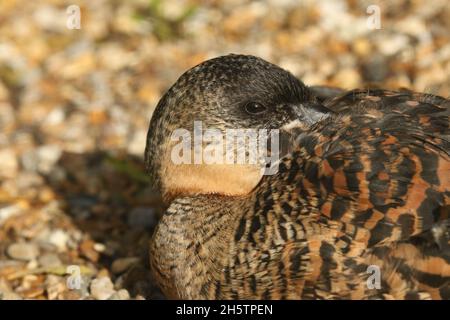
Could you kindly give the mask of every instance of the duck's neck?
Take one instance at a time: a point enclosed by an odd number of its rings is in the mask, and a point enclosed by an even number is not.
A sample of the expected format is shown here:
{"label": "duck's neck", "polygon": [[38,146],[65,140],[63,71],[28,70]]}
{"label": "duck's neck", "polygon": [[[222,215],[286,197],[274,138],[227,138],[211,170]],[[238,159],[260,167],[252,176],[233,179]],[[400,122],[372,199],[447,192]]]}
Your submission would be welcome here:
{"label": "duck's neck", "polygon": [[229,245],[238,221],[237,215],[242,214],[241,199],[237,197],[228,197],[205,195],[201,196],[178,198],[173,201],[155,231],[151,246],[151,263],[154,274],[165,294],[170,298],[193,299],[212,297],[216,281],[220,280],[222,270],[227,262]]}

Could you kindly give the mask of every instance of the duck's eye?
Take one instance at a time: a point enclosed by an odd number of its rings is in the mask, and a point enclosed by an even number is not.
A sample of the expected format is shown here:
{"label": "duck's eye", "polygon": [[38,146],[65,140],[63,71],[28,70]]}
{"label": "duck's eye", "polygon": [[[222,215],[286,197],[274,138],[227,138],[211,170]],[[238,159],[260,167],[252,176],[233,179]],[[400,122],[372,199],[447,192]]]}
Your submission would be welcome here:
{"label": "duck's eye", "polygon": [[261,103],[253,102],[249,102],[245,104],[244,108],[247,113],[252,115],[261,114],[267,111],[267,108],[263,105]]}

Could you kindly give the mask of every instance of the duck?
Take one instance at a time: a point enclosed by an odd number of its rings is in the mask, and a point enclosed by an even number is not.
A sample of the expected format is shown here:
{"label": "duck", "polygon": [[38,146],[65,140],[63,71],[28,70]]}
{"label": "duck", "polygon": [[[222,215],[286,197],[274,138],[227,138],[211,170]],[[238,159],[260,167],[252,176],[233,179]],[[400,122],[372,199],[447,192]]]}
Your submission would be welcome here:
{"label": "duck", "polygon": [[[450,195],[450,100],[441,97],[404,90],[394,91],[380,89],[330,90],[308,87],[288,71],[255,56],[230,54],[205,61],[185,72],[161,98],[150,120],[145,151],[145,164],[154,186],[160,191],[167,208],[157,225],[150,243],[150,266],[155,280],[168,299],[450,299],[449,211]],[[263,161],[248,163],[208,163],[194,160],[200,152],[190,139],[198,122],[205,128],[212,128],[220,133],[239,128],[277,132],[274,138],[279,148],[272,148],[267,152],[278,156],[269,165]],[[174,131],[186,138],[188,150],[183,149],[182,162],[178,161],[180,140],[174,139]],[[210,140],[202,140],[200,147],[212,146]],[[226,148],[214,148],[216,153],[226,152]]]}

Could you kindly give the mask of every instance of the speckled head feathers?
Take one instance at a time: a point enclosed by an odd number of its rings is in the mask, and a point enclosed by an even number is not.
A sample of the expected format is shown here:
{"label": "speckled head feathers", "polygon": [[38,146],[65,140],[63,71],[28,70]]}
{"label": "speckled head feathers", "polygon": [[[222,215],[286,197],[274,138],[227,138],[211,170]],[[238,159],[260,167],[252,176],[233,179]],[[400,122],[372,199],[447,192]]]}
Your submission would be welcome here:
{"label": "speckled head feathers", "polygon": [[[275,65],[254,56],[240,55],[228,55],[206,61],[185,72],[165,94],[156,107],[149,127],[145,155],[147,168],[157,186],[164,193],[209,193],[240,194],[249,192],[258,182],[260,178],[259,168],[244,166],[203,166],[195,165],[175,166],[170,163],[169,151],[173,145],[170,140],[173,131],[182,128],[192,132],[194,121],[201,121],[204,127],[217,129],[223,131],[227,129],[277,129],[297,118],[308,123],[315,120],[315,115],[324,111],[314,109],[314,98],[306,86],[290,73]],[[220,177],[220,185],[211,181]],[[309,103],[312,107],[305,108]],[[231,182],[228,186],[227,181]]]}

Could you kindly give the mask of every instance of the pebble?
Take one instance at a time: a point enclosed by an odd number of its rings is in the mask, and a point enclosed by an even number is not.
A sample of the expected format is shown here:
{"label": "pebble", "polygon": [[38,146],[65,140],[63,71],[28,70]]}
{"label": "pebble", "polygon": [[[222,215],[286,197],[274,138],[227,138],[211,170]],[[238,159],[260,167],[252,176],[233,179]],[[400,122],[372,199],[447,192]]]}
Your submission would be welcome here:
{"label": "pebble", "polygon": [[339,87],[344,88],[348,89],[357,87],[361,80],[359,73],[354,69],[352,68],[344,68],[339,71],[334,77],[334,81],[336,85],[341,86]]}
{"label": "pebble", "polygon": [[37,152],[33,149],[34,150],[30,150],[26,151],[22,154],[20,159],[22,167],[28,172],[36,172],[38,169],[38,165],[39,161],[38,159]]}
{"label": "pebble", "polygon": [[46,4],[44,4],[37,8],[33,14],[32,17],[38,26],[44,29],[54,31],[64,32],[66,28],[65,20],[60,11],[56,7]]}
{"label": "pebble", "polygon": [[95,244],[92,240],[86,239],[80,245],[80,247],[79,247],[82,254],[91,261],[93,262],[97,262],[99,258],[100,255],[98,251],[94,250],[96,249],[94,248]]}
{"label": "pebble", "polygon": [[96,251],[100,253],[101,253],[105,252],[106,248],[106,246],[104,244],[100,243],[94,243],[93,248]]}
{"label": "pebble", "polygon": [[80,300],[82,297],[78,291],[74,291],[70,290],[72,291],[66,291],[62,293],[61,292],[60,299],[65,300]]}
{"label": "pebble", "polygon": [[1,278],[0,279],[0,300],[20,300],[22,299],[18,294],[14,293],[11,289],[11,287],[5,279]]}
{"label": "pebble", "polygon": [[39,264],[37,263],[39,262],[35,259],[31,259],[33,260],[28,261],[26,265],[26,269],[30,270],[35,269],[37,268]]}
{"label": "pebble", "polygon": [[370,58],[362,64],[362,73],[363,77],[366,82],[380,82],[384,80],[388,76],[389,72],[389,62],[384,56],[377,54],[372,54]]}
{"label": "pebble", "polygon": [[125,289],[121,289],[110,296],[109,300],[128,300],[130,299],[130,295],[128,291]]}
{"label": "pebble", "polygon": [[66,251],[67,249],[67,242],[68,242],[70,238],[69,236],[64,230],[60,229],[56,229],[51,232],[48,237],[48,242],[54,245],[58,248],[59,251]]}
{"label": "pebble", "polygon": [[53,300],[57,299],[59,295],[63,293],[66,289],[66,284],[64,280],[64,278],[58,276],[52,275],[48,275],[46,281],[46,290],[47,296],[49,300]]}
{"label": "pebble", "polygon": [[155,226],[157,222],[157,220],[156,213],[154,208],[146,207],[137,207],[133,209],[132,209],[128,215],[128,224],[130,227],[139,229],[144,228],[151,228]]}
{"label": "pebble", "polygon": [[128,152],[131,154],[138,156],[142,156],[143,153],[145,148],[146,142],[147,133],[146,130],[140,130],[135,132],[128,145]]}
{"label": "pebble", "polygon": [[19,295],[11,291],[4,291],[0,290],[0,300],[22,300],[22,297]]}
{"label": "pebble", "polygon": [[51,253],[46,253],[48,254],[41,255],[38,259],[39,265],[44,268],[50,268],[57,267],[62,265],[62,263],[58,256],[58,255]]}
{"label": "pebble", "polygon": [[398,35],[393,35],[387,38],[384,37],[380,39],[381,40],[377,43],[379,50],[380,54],[384,56],[391,56],[395,54],[396,54],[402,50],[407,48],[409,46],[409,42],[410,40],[408,36],[404,34],[396,34]]}
{"label": "pebble", "polygon": [[90,285],[90,290],[92,297],[98,300],[106,300],[112,296],[115,293],[114,286],[109,277],[103,277],[99,278],[93,279]]}
{"label": "pebble", "polygon": [[18,205],[9,205],[11,206],[7,206],[0,208],[0,225],[9,218],[18,214],[22,211],[22,208]]}
{"label": "pebble", "polygon": [[81,219],[85,219],[89,217],[91,214],[92,207],[96,205],[98,200],[97,198],[90,196],[82,195],[78,195],[80,196],[75,196],[69,199],[69,204],[71,209],[71,213],[77,218]]}
{"label": "pebble", "polygon": [[9,246],[7,250],[7,254],[12,258],[18,260],[29,261],[35,259],[39,254],[39,250],[38,246],[32,243],[14,243]]}
{"label": "pebble", "polygon": [[44,183],[44,181],[43,177],[36,173],[31,171],[25,171],[18,174],[16,182],[18,188],[20,192],[23,192],[29,189],[40,189]]}
{"label": "pebble", "polygon": [[34,287],[24,290],[21,292],[24,297],[28,299],[34,299],[40,297],[44,294],[44,288],[42,287]]}
{"label": "pebble", "polygon": [[39,171],[40,172],[44,174],[48,174],[59,159],[62,153],[62,151],[60,147],[56,145],[45,145],[43,146],[42,146],[37,149],[37,153],[39,161],[38,169]]}
{"label": "pebble", "polygon": [[[10,268],[19,269],[24,263],[19,261],[13,260],[4,259],[0,259],[0,270],[4,268]],[[0,273],[0,278],[4,275]],[[1,281],[0,283],[1,285]]]}
{"label": "pebble", "polygon": [[36,149],[25,152],[22,156],[21,159],[22,166],[27,170],[37,172],[44,174],[49,174],[52,170],[59,159],[61,157],[62,151],[60,147],[56,145],[44,145]]}
{"label": "pebble", "polygon": [[114,274],[119,274],[124,272],[129,269],[129,268],[140,260],[138,257],[129,257],[125,258],[121,258],[117,259],[112,263],[111,270]]}
{"label": "pebble", "polygon": [[15,152],[11,149],[2,149],[4,150],[0,150],[0,159],[1,163],[0,170],[0,177],[8,178],[12,178],[16,176],[18,169],[18,163],[17,158]]}

